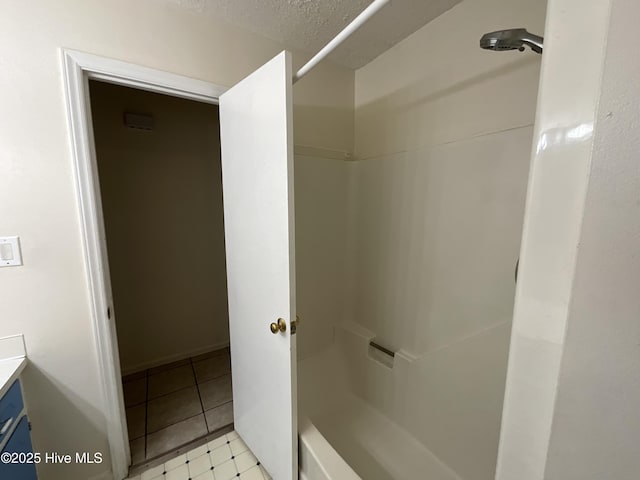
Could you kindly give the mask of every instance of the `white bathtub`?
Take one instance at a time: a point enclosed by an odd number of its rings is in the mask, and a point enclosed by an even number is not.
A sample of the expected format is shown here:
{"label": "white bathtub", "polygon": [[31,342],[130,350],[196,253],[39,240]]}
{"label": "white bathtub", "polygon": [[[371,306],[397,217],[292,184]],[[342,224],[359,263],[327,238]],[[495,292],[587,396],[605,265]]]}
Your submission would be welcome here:
{"label": "white bathtub", "polygon": [[[300,362],[298,368],[299,412],[299,445],[300,479],[308,480],[462,480],[458,476],[410,434],[354,393],[350,387],[351,379],[346,370],[353,372],[353,365],[345,365],[348,358],[343,349],[352,347],[346,342],[338,340],[328,350]],[[366,336],[357,341],[369,343]]]}

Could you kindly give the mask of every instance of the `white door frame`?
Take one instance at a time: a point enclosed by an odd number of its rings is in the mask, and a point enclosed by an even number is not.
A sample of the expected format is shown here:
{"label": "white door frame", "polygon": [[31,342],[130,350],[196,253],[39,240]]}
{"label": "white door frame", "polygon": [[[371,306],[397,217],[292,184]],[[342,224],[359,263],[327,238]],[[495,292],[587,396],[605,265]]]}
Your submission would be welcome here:
{"label": "white door frame", "polygon": [[91,117],[89,90],[89,78],[211,104],[218,104],[218,98],[228,88],[207,82],[103,57],[62,48],[63,73],[65,84],[65,91],[78,200],[79,201],[84,254],[90,293],[93,326],[103,392],[104,412],[112,461],[112,473],[117,480],[126,478],[131,458],[128,439],[114,315],[108,318],[107,311],[110,306],[111,292],[97,164]]}

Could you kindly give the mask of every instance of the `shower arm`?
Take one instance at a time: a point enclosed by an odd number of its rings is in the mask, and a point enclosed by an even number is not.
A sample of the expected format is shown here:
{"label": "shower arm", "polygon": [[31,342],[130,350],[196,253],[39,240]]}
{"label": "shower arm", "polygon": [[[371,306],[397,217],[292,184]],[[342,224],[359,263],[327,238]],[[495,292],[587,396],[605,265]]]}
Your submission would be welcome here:
{"label": "shower arm", "polygon": [[304,76],[328,55],[347,39],[351,35],[356,31],[384,6],[388,4],[391,0],[375,0],[350,23],[328,43],[314,56],[294,74],[293,79],[294,84]]}
{"label": "shower arm", "polygon": [[529,46],[534,52],[541,54],[543,51],[543,37],[527,32],[527,37],[522,38],[522,42]]}

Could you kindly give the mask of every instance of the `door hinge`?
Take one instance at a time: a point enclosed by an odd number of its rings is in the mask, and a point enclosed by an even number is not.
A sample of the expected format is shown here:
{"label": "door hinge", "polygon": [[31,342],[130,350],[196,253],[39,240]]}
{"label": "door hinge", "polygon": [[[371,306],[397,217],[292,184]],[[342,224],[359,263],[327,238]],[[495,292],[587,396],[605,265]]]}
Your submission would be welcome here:
{"label": "door hinge", "polygon": [[108,319],[111,319],[111,309],[109,306],[107,309],[107,315]]}
{"label": "door hinge", "polygon": [[297,326],[299,325],[300,320],[298,315],[296,315],[296,320],[291,322],[291,334],[296,334],[297,330]]}

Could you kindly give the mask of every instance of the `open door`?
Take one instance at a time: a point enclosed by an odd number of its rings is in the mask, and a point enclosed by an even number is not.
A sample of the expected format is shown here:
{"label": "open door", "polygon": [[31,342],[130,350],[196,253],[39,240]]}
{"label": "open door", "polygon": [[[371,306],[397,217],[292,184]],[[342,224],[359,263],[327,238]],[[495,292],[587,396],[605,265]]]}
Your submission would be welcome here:
{"label": "open door", "polygon": [[284,51],[222,95],[220,101],[221,144],[224,208],[235,429],[275,480],[293,480],[298,478],[297,444],[296,341],[291,329],[295,316],[294,213],[293,204],[292,79],[291,53]]}

